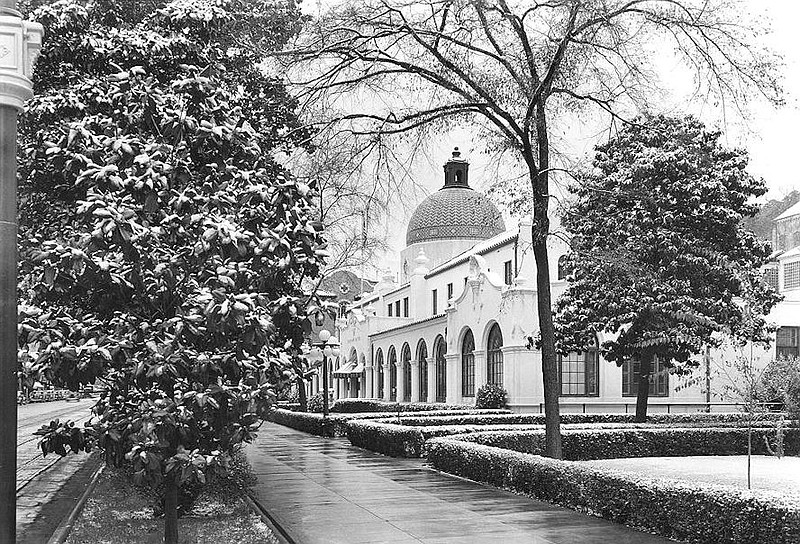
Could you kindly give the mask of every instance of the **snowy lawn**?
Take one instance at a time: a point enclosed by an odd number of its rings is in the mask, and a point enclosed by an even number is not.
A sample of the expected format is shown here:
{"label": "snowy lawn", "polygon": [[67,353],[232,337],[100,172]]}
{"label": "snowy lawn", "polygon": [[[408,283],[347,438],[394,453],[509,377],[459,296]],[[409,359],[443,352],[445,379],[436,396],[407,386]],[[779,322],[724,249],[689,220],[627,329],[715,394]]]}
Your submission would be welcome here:
{"label": "snowy lawn", "polygon": [[[698,484],[704,482],[747,489],[747,456],[691,456],[689,457],[658,457],[628,458],[581,461],[587,465],[633,473],[646,477],[669,478]],[[780,459],[768,456],[752,456],[752,487],[754,491],[764,490],[800,497],[800,457],[784,457]]]}

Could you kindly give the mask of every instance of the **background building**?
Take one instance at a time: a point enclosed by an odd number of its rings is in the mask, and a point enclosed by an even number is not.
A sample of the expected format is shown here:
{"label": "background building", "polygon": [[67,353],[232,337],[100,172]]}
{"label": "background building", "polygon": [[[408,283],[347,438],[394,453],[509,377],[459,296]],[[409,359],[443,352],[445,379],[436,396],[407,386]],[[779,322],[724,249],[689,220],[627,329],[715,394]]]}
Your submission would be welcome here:
{"label": "background building", "polygon": [[[531,220],[522,220],[516,228],[507,231],[499,210],[487,198],[469,187],[469,165],[456,150],[444,167],[444,186],[421,203],[410,219],[399,274],[387,272],[370,293],[349,303],[336,324],[342,347],[340,360],[334,369],[336,397],[366,397],[405,402],[473,403],[477,388],[491,382],[508,390],[510,407],[517,411],[543,411],[543,392],[540,351],[527,347],[538,332],[535,283],[536,269],[531,249]],[[596,349],[558,357],[563,412],[621,412],[634,410],[638,385],[634,361],[620,367],[604,360]],[[777,252],[765,275],[786,296],[769,317],[779,326],[777,341],[769,351],[755,350],[763,361],[778,355],[798,355],[800,324],[800,237],[791,229],[800,228],[800,204],[776,218],[776,237],[795,245]],[[670,373],[663,364],[656,362],[650,386],[650,411],[695,411],[706,407],[710,400],[704,380]],[[551,287],[554,300],[566,289],[566,271],[562,264],[568,248],[564,241],[553,237],[549,246]],[[733,349],[711,351],[700,371],[711,375],[711,362],[736,356]],[[718,396],[713,399],[721,404],[727,400]],[[599,335],[598,344],[607,339]]]}

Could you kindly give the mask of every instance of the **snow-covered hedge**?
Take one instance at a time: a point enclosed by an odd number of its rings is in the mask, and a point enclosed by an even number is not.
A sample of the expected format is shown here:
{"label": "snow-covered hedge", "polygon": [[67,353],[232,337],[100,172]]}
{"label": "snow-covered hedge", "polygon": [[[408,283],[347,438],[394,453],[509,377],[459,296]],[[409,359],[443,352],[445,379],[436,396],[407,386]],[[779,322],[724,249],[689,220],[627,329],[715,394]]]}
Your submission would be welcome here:
{"label": "snow-covered hedge", "polygon": [[493,413],[497,414],[510,413],[506,410],[476,410],[474,406],[438,403],[405,403],[389,402],[373,399],[340,399],[335,402],[331,410],[335,412],[344,413],[375,412],[415,412],[448,411],[487,413]]}
{"label": "snow-covered hedge", "polygon": [[800,503],[784,497],[710,485],[699,486],[675,481],[640,478],[629,474],[591,467],[576,462],[556,460],[464,441],[461,436],[433,439],[428,444],[428,460],[437,469],[464,477],[525,493],[538,498],[681,541],[709,544],[787,544],[800,542]]}
{"label": "snow-covered hedge", "polygon": [[326,420],[322,414],[317,413],[297,412],[281,409],[276,409],[271,412],[270,417],[271,421],[298,430],[312,434],[329,437],[346,435],[347,419],[336,415],[330,415]]}
{"label": "snow-covered hedge", "polygon": [[[466,412],[462,414],[445,414],[434,417],[421,417],[417,415],[401,416],[400,424],[412,426],[449,425],[483,425],[512,424],[543,425],[545,421],[544,414],[519,414],[499,413],[487,414]],[[746,415],[738,413],[694,413],[690,414],[656,414],[648,416],[648,423],[660,425],[716,426],[740,425],[746,423]],[[633,414],[561,414],[561,424],[582,424],[633,423],[634,418]],[[780,414],[767,414],[759,418],[758,425],[769,424],[776,421],[780,418]]]}
{"label": "snow-covered hedge", "polygon": [[[567,429],[562,430],[563,456],[569,460],[586,460],[637,457],[715,455],[741,455],[747,453],[747,430],[742,428],[670,428]],[[543,454],[545,446],[544,431],[539,429],[529,430],[496,430],[472,433],[462,437],[463,440],[524,453]],[[753,431],[753,453],[758,454],[767,454],[763,436],[774,441],[775,429],[761,428]],[[787,429],[784,440],[784,447],[787,455],[800,454],[800,429]]]}
{"label": "snow-covered hedge", "polygon": [[347,427],[347,436],[353,445],[394,457],[421,457],[426,438],[419,428],[388,424],[379,421],[359,420],[351,420]]}

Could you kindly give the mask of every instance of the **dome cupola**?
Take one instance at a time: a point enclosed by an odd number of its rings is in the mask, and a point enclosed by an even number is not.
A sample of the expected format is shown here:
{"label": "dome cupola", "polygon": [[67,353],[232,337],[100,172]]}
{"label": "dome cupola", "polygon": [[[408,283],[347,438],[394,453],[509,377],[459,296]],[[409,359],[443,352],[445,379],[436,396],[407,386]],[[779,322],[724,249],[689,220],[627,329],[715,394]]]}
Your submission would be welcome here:
{"label": "dome cupola", "polygon": [[456,146],[451,159],[444,166],[445,182],[443,187],[425,199],[416,209],[409,222],[406,239],[407,246],[417,243],[439,240],[465,239],[478,241],[490,238],[505,231],[505,225],[499,210],[488,198],[472,189],[468,184],[469,164],[461,155]]}

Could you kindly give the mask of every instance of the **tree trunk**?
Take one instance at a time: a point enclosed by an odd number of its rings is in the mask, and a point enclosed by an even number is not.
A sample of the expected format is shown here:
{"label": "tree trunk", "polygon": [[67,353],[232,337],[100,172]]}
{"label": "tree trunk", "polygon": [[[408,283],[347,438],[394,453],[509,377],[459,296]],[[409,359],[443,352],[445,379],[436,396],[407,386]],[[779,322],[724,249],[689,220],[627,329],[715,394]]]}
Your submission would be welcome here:
{"label": "tree trunk", "polygon": [[305,386],[306,383],[302,376],[298,376],[296,380],[296,385],[298,389],[298,398],[300,405],[300,410],[303,412],[307,412],[307,396]]}
{"label": "tree trunk", "polygon": [[533,150],[528,147],[527,151],[530,157],[527,161],[530,171],[534,202],[533,211],[532,238],[533,252],[537,270],[536,286],[537,290],[537,309],[539,320],[545,412],[545,432],[546,436],[545,455],[552,458],[562,459],[562,445],[560,429],[560,414],[559,405],[560,383],[555,347],[555,337],[547,244],[549,233],[549,143],[544,105],[543,101],[536,107],[536,144],[538,155],[538,169],[535,165],[537,161],[533,159]]}
{"label": "tree trunk", "polygon": [[653,352],[646,351],[642,353],[639,367],[638,384],[636,412],[634,421],[638,423],[642,423],[646,422],[649,391],[650,376],[652,367]]}
{"label": "tree trunk", "polygon": [[165,485],[164,518],[164,544],[178,544],[178,492],[177,475],[167,475]]}
{"label": "tree trunk", "polygon": [[555,347],[555,335],[554,331],[549,277],[548,256],[546,242],[534,243],[534,255],[537,267],[537,306],[541,339],[541,350],[544,396],[546,442],[545,455],[557,459],[562,459],[562,447],[560,429],[560,418],[559,399],[560,387]]}

